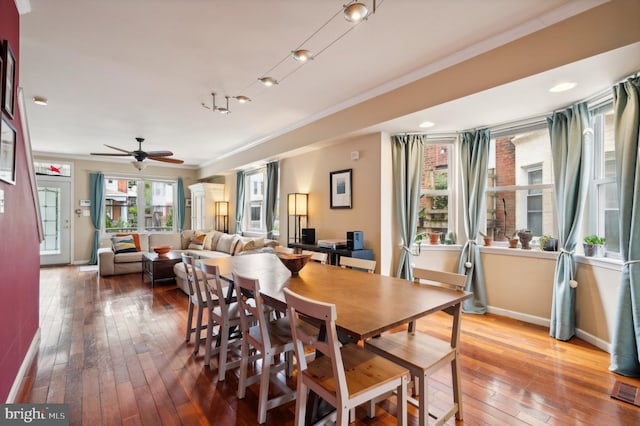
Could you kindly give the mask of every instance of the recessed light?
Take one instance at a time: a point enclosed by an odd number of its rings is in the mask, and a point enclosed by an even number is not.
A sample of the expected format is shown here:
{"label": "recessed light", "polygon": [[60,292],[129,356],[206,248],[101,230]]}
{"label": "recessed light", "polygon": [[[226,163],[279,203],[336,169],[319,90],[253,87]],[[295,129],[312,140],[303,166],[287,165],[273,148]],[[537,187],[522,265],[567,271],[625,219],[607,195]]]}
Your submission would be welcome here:
{"label": "recessed light", "polygon": [[419,124],[420,129],[421,128],[429,128],[434,126],[435,125],[434,123],[429,121],[426,121]]}
{"label": "recessed light", "polygon": [[557,84],[549,89],[549,92],[556,93],[558,93],[570,90],[577,86],[577,82],[567,81]]}
{"label": "recessed light", "polygon": [[42,97],[38,96],[34,96],[33,98],[33,102],[38,105],[45,106],[49,105],[48,104],[48,102],[47,98]]}

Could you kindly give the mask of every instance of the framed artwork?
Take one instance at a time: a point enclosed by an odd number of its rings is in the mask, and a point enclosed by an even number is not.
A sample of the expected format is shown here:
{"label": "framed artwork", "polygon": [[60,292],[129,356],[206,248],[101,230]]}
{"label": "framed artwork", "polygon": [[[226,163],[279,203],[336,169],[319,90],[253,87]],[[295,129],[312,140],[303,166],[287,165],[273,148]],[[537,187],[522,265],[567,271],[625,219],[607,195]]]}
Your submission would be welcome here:
{"label": "framed artwork", "polygon": [[330,172],[330,208],[352,208],[352,169],[347,169],[333,172]]}
{"label": "framed artwork", "polygon": [[3,41],[2,58],[3,63],[2,90],[2,110],[12,118],[14,117],[15,97],[15,75],[16,69],[15,58],[7,40]]}
{"label": "framed artwork", "polygon": [[3,115],[0,126],[0,180],[4,181],[11,184],[15,184],[15,162],[16,140],[16,132],[9,122]]}

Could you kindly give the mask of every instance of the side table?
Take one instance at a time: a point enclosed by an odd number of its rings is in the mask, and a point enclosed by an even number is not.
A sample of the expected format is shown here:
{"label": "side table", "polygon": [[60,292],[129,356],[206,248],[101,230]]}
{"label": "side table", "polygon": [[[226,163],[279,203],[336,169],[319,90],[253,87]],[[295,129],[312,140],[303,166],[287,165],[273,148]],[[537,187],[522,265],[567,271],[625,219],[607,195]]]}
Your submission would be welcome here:
{"label": "side table", "polygon": [[176,279],[173,270],[174,265],[182,261],[181,253],[177,251],[171,251],[166,254],[161,256],[153,252],[144,253],[142,259],[142,278],[144,282],[145,275],[149,276],[152,288],[154,287],[156,281],[171,280]]}

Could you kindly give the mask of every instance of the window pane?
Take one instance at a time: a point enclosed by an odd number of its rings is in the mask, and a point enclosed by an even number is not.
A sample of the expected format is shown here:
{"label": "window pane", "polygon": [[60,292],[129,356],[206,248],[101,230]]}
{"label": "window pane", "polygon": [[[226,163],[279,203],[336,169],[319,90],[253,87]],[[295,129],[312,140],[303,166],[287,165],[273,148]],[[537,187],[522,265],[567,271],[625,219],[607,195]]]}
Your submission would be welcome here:
{"label": "window pane", "polygon": [[105,179],[105,224],[106,232],[110,233],[133,232],[137,232],[137,207],[136,203],[137,197],[137,189],[135,180],[116,179]]}
{"label": "window pane", "polygon": [[613,111],[609,111],[604,114],[603,152],[603,173],[604,177],[615,177],[615,152],[614,129],[614,116]]}
{"label": "window pane", "polygon": [[174,190],[173,183],[167,182],[144,181],[144,198],[145,220],[145,230],[152,231],[171,231],[173,228],[173,208]]}
{"label": "window pane", "polygon": [[419,199],[418,233],[440,232],[446,234],[449,229],[449,212],[450,208],[449,203],[450,199],[449,192],[449,162],[452,145],[447,143],[445,144],[427,144],[425,147],[423,161],[423,169],[420,201]]}
{"label": "window pane", "polygon": [[605,247],[607,252],[620,253],[619,238],[619,212],[616,186],[615,182],[598,185],[599,201],[599,207],[598,211],[600,216],[599,230],[598,234],[604,236],[606,242]]}

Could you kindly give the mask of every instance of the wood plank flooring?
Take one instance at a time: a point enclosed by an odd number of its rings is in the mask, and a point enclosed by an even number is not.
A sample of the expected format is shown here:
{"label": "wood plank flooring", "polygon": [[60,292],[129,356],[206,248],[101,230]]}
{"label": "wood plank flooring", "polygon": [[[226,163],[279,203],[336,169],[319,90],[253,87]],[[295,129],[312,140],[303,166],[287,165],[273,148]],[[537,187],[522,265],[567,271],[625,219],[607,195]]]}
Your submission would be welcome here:
{"label": "wood plank flooring", "polygon": [[[153,289],[136,274],[98,279],[96,272],[79,272],[77,267],[41,268],[41,342],[37,359],[28,372],[17,402],[69,403],[71,424],[78,425],[179,425],[255,425],[257,412],[256,386],[241,400],[236,399],[237,371],[228,372],[225,382],[217,382],[217,369],[203,366],[203,348],[198,356],[193,356],[193,343],[184,343],[188,297],[173,285],[160,285]],[[488,314],[462,316],[461,355],[464,421],[450,424],[483,425],[640,425],[640,408],[611,398],[610,393],[616,379],[640,387],[640,380],[617,376],[608,371],[610,355],[576,338],[566,343],[549,338],[547,329]],[[376,419],[367,419],[364,409],[357,409],[355,425],[395,425],[395,398],[391,397],[377,406]],[[436,409],[451,399],[450,371],[440,371],[431,382],[430,401]],[[443,314],[418,321],[418,331],[443,337],[448,334],[449,317]],[[295,402],[268,412],[267,425],[293,425]],[[416,410],[410,407],[409,425],[417,425]]]}

